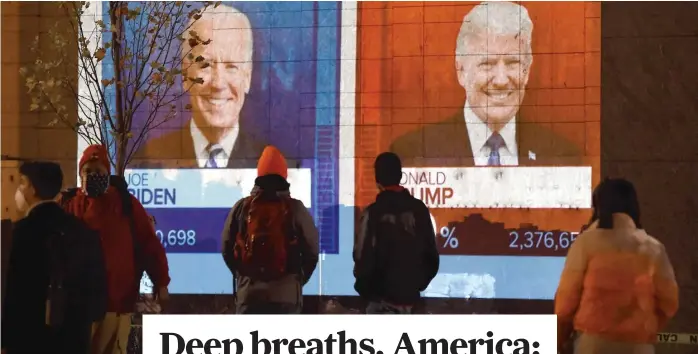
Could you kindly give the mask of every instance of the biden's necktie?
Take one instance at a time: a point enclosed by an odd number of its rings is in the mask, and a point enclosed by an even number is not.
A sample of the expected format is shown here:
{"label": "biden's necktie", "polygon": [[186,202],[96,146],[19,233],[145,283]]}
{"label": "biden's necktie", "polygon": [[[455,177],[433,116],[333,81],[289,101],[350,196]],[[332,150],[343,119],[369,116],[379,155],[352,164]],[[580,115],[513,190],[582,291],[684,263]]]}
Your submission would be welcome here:
{"label": "biden's necktie", "polygon": [[218,163],[217,165],[216,159],[218,155],[224,152],[223,148],[220,145],[216,144],[210,144],[207,148],[207,149],[209,156],[205,166],[207,168],[219,168]]}

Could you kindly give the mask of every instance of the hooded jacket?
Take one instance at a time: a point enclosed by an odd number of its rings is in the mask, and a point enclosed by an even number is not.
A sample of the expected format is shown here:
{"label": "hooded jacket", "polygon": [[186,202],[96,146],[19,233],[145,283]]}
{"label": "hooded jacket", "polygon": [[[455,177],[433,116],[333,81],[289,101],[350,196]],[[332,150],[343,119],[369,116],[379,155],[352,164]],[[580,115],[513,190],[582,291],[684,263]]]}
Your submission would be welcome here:
{"label": "hooded jacket", "polygon": [[[132,210],[131,219],[123,214],[122,197],[116,187],[109,187],[103,195],[95,198],[87,196],[81,188],[69,201],[60,201],[66,211],[86,223],[88,227],[100,234],[107,274],[108,299],[107,312],[133,313],[139,293],[141,274],[137,274],[134,256],[133,239],[138,240],[141,252],[140,268],[145,270],[153,282],[155,289],[168,286],[170,281],[165,250],[156,234],[149,217],[142,205],[135,197],[131,196]],[[97,160],[109,170],[110,165],[106,148],[99,144],[87,146],[79,162],[79,170],[86,162]],[[132,236],[132,221],[136,236]]]}
{"label": "hooded jacket", "polygon": [[[382,301],[395,305],[415,305],[420,298],[420,292],[425,290],[438,272],[440,260],[435,241],[434,227],[428,209],[422,201],[413,197],[407,190],[399,186],[391,186],[377,195],[376,202],[368,206],[362,214],[360,224],[356,231],[353,253],[354,264],[355,289],[362,298],[371,301]],[[395,231],[395,226],[408,227],[403,233],[393,233],[378,225],[392,224],[391,230]],[[409,235],[414,237],[414,242],[406,243],[400,236]],[[394,220],[401,220],[399,224]]]}
{"label": "hooded jacket", "polygon": [[[122,213],[121,196],[118,190],[110,186],[106,193],[96,198],[89,197],[80,189],[74,197],[64,204],[64,209],[69,213],[84,221],[88,227],[98,232],[101,239],[107,273],[108,299],[107,312],[128,313],[133,312],[138,297],[141,274],[136,274],[131,231],[131,220]],[[144,260],[143,267],[153,282],[155,288],[166,287],[169,283],[168,265],[165,250],[155,233],[147,213],[139,201],[132,195],[133,219],[136,235],[135,239],[140,243]]]}
{"label": "hooded jacket", "polygon": [[[592,345],[596,348],[588,353],[607,352],[603,347],[622,344],[630,347],[647,345],[655,342],[657,334],[676,313],[678,306],[678,288],[672,267],[662,243],[636,227],[631,218],[625,214],[613,214],[613,229],[600,229],[595,222],[576,239],[569,250],[555,298],[555,313],[558,317],[559,348],[565,345],[573,329],[588,338],[584,341],[586,346]],[[589,337],[595,344],[589,344]]]}
{"label": "hooded jacket", "polygon": [[[104,284],[99,282],[104,274],[102,255],[93,252],[100,247],[93,241],[94,234],[86,229],[78,220],[64,212],[56,202],[43,202],[31,208],[26,217],[20,220],[13,226],[11,252],[7,271],[6,294],[2,310],[2,348],[7,349],[9,353],[66,353],[85,354],[89,352],[86,341],[92,321],[93,308],[88,307],[95,301],[104,300]],[[69,274],[68,280],[64,279],[64,284],[69,284],[63,293],[70,298],[63,304],[64,323],[57,326],[47,326],[47,300],[52,298],[49,291],[51,276],[51,257],[58,254],[49,246],[49,240],[56,237],[63,232],[65,233],[57,244],[67,247],[71,247],[70,256],[76,257],[77,263],[70,262],[73,270]],[[99,311],[105,310],[100,302]]]}
{"label": "hooded jacket", "polygon": [[[267,304],[285,304],[290,305],[300,311],[302,304],[302,288],[309,280],[317,266],[319,249],[318,232],[310,213],[301,201],[290,197],[289,189],[290,185],[286,180],[287,174],[287,166],[286,161],[282,154],[273,146],[268,146],[264,151],[258,162],[258,176],[250,196],[239,201],[233,206],[226,220],[222,234],[222,255],[227,266],[234,275],[236,286],[236,306],[239,313],[241,308],[248,306],[257,306]],[[246,199],[268,192],[276,193],[278,196],[289,197],[291,201],[291,212],[293,220],[293,224],[300,242],[301,262],[301,269],[299,274],[288,274],[280,279],[269,282],[262,281],[237,274],[233,250],[236,236],[246,218],[243,214],[243,204]]]}

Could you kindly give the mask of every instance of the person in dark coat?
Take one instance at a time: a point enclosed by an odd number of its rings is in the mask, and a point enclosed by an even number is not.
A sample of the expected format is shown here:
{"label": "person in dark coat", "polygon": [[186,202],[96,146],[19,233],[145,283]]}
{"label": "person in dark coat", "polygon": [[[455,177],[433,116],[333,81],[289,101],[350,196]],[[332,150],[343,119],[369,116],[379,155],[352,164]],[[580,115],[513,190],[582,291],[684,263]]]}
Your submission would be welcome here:
{"label": "person in dark coat", "polygon": [[[89,290],[92,284],[69,286],[80,282],[68,282],[72,275],[66,275],[64,286],[72,288],[74,292],[65,291],[66,302],[60,302],[48,294],[52,278],[52,269],[56,265],[51,260],[56,258],[56,245],[60,244],[79,252],[88,251],[83,246],[93,236],[86,227],[75,218],[65,212],[54,200],[60,192],[64,177],[58,164],[47,162],[27,162],[20,167],[20,183],[15,194],[17,209],[27,215],[14,224],[6,287],[6,295],[2,310],[2,344],[3,354],[34,353],[66,353],[89,354],[90,327],[93,319],[88,308],[89,301],[73,294],[96,295]],[[83,269],[72,273],[76,279],[90,272],[99,271],[99,264],[104,277],[100,253],[88,255],[81,259],[96,261],[91,263],[73,263],[82,265]],[[62,321],[56,322],[58,303],[61,303]]]}
{"label": "person in dark coat", "polygon": [[438,272],[440,260],[435,241],[435,234],[429,211],[422,201],[413,197],[408,190],[401,186],[402,166],[400,158],[394,153],[387,152],[379,155],[374,162],[375,179],[380,191],[375,202],[371,204],[362,212],[359,226],[356,230],[353,252],[355,284],[355,290],[368,304],[366,312],[370,314],[408,314],[413,313],[420,300],[420,292],[424,291]]}

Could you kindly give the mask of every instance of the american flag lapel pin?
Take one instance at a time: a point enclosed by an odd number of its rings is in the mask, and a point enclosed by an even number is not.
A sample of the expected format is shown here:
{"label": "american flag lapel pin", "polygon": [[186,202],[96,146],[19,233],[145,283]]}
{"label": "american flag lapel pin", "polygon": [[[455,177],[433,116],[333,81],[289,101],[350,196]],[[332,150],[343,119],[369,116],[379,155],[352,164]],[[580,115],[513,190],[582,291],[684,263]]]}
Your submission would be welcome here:
{"label": "american flag lapel pin", "polygon": [[528,152],[528,156],[530,160],[534,160],[535,162],[536,158],[536,154],[534,152],[530,151]]}

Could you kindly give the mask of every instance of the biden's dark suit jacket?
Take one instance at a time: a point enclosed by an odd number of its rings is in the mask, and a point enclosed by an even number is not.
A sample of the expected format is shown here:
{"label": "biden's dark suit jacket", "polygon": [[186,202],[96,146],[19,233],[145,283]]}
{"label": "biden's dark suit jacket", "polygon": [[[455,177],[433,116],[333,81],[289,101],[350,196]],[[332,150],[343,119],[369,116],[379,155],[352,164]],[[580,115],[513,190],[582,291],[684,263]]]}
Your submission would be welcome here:
{"label": "biden's dark suit jacket", "polygon": [[[134,157],[129,167],[134,168],[199,168],[190,127],[190,120],[181,129],[170,132],[151,140],[147,141]],[[256,168],[258,159],[266,145],[263,139],[254,136],[241,128],[229,159],[227,168]]]}
{"label": "biden's dark suit jacket", "polygon": [[[401,159],[404,167],[475,167],[473,154],[464,115],[460,112],[446,121],[426,125],[419,129],[405,134],[394,140],[390,147],[390,151],[396,153]],[[516,128],[516,136],[519,166],[578,166],[583,164],[583,153],[578,146],[539,123],[522,122],[517,117]]]}

